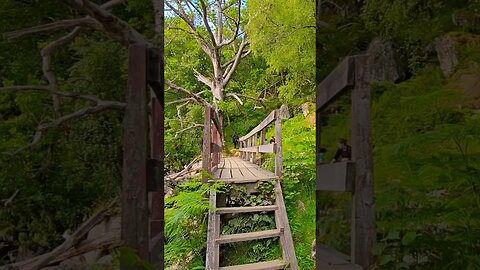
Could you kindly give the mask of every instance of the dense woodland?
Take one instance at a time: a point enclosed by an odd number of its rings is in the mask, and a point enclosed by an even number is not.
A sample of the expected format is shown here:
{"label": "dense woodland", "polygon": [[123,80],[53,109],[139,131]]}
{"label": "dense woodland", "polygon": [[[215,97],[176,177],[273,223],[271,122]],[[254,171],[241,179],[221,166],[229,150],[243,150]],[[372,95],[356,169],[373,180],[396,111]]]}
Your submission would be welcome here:
{"label": "dense woodland", "polygon": [[[480,269],[480,229],[480,2],[473,0],[448,1],[434,0],[344,0],[318,1],[317,8],[312,0],[250,0],[242,2],[239,15],[237,1],[222,1],[231,6],[223,27],[225,38],[235,37],[231,43],[222,45],[217,63],[212,60],[192,33],[190,25],[174,11],[177,1],[167,1],[164,26],[165,56],[165,172],[167,176],[179,171],[201,154],[203,101],[218,107],[224,114],[225,142],[224,156],[235,155],[230,137],[235,133],[242,135],[258,124],[273,109],[288,103],[293,117],[283,121],[284,167],[282,185],[300,269],[315,269],[310,247],[315,237],[315,86],[346,56],[367,51],[375,39],[387,43],[384,55],[395,55],[392,75],[372,83],[375,199],[377,243],[374,249],[375,269]],[[52,84],[52,71],[60,91],[94,96],[105,101],[123,102],[127,79],[127,47],[111,36],[87,28],[79,30],[74,38],[51,52],[51,69],[41,65],[49,44],[73,30],[67,29],[18,36],[2,35],[0,46],[0,265],[44,253],[60,244],[64,231],[74,229],[88,215],[118,195],[121,187],[123,110],[119,106],[96,113],[90,113],[44,130],[37,143],[38,127],[90,105],[91,100],[64,96],[57,105],[49,93],[28,89],[13,91],[11,86]],[[174,269],[204,269],[208,200],[206,196],[210,188],[197,178],[171,180],[165,202],[165,265]],[[85,14],[69,5],[50,0],[29,1],[1,0],[0,5],[0,34],[60,20],[77,18]],[[319,199],[324,218],[320,220],[322,242],[349,254],[349,195],[324,193]],[[153,43],[158,43],[158,25],[151,1],[129,0],[111,7],[112,12]],[[345,98],[331,105],[324,120],[322,141],[327,149],[327,161],[333,156],[336,139],[349,135],[349,99]],[[241,244],[229,246],[228,263],[237,264],[267,260],[278,256],[278,245],[271,241],[258,241],[251,245]],[[254,217],[235,217],[223,229],[233,233],[249,229],[266,229],[275,222],[268,214]],[[208,29],[197,13],[202,1],[182,1],[187,18],[193,18],[198,36],[209,38]],[[224,65],[221,70],[233,70],[226,84],[215,89],[207,83],[216,77],[215,64]],[[215,3],[207,8],[207,20],[215,24]],[[114,251],[114,266],[97,266],[93,269],[116,269],[120,256]],[[264,168],[273,169],[273,157],[266,157]],[[268,197],[269,187],[265,188],[264,198]],[[241,56],[233,68],[238,51]],[[229,188],[217,185],[217,191]],[[249,198],[250,204],[259,198]]]}

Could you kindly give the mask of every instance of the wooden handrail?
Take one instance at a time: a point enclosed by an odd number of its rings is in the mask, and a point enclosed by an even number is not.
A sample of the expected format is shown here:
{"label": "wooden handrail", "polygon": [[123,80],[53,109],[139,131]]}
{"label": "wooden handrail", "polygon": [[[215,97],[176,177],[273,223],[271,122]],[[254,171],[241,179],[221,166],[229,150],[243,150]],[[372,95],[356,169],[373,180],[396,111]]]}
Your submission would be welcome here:
{"label": "wooden handrail", "polygon": [[[243,136],[239,139],[240,143],[240,157],[243,159],[248,160],[254,163],[257,161],[257,154],[264,153],[275,153],[275,175],[279,177],[281,176],[282,168],[282,146],[281,123],[281,119],[280,114],[278,108],[269,114],[262,122],[251,130],[247,135]],[[265,140],[266,128],[275,121],[275,143],[265,144]],[[261,132],[260,140],[260,144],[257,146],[257,139],[256,135]]]}
{"label": "wooden handrail", "polygon": [[243,136],[238,140],[240,141],[244,141],[248,139],[254,135],[255,134],[262,130],[274,121],[275,121],[275,110],[274,110],[258,125],[250,131],[247,135]]}

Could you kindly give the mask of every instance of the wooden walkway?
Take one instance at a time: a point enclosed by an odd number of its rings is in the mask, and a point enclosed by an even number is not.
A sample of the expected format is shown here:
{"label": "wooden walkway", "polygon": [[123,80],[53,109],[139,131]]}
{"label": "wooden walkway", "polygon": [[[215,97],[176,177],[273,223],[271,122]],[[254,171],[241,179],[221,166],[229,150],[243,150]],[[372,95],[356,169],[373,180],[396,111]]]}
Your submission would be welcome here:
{"label": "wooden walkway", "polygon": [[[215,179],[208,181],[213,182],[219,181],[239,185],[249,185],[248,190],[255,192],[252,184],[262,181],[274,180],[275,184],[274,189],[276,200],[274,205],[264,206],[236,207],[225,207],[225,198],[217,197],[215,192],[211,192],[210,197],[210,205],[212,209],[209,211],[209,215],[207,239],[207,247],[206,270],[216,270],[220,269],[227,270],[243,269],[246,270],[291,269],[295,270],[298,269],[292,238],[285,207],[280,183],[277,176],[271,172],[262,169],[258,166],[248,161],[238,158],[223,158],[220,162],[217,169],[214,173]],[[229,266],[221,267],[219,252],[222,244],[244,241],[249,241],[275,237],[279,237],[282,250],[282,259],[243,265]],[[272,230],[226,235],[221,235],[220,232],[221,215],[225,214],[246,213],[252,213],[254,212],[274,212],[275,216],[276,228]]]}

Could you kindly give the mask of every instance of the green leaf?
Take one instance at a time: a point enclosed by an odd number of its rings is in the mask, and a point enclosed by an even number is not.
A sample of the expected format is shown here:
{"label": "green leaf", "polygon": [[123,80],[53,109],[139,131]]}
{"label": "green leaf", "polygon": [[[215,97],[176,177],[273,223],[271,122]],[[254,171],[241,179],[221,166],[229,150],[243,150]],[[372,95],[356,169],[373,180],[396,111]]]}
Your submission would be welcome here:
{"label": "green leaf", "polygon": [[416,238],[417,237],[416,232],[408,232],[403,236],[402,240],[402,244],[406,246],[412,243]]}

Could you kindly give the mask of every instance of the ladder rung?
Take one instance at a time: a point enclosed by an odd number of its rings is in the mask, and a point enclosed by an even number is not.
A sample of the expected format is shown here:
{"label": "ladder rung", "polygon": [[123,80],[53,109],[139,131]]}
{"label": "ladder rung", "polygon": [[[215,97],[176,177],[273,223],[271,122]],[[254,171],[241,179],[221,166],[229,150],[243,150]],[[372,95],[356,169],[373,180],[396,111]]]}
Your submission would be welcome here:
{"label": "ladder rung", "polygon": [[275,260],[271,261],[263,262],[249,264],[230,266],[224,267],[220,267],[220,270],[269,270],[284,269],[286,265],[286,264],[279,260]]}
{"label": "ladder rung", "polygon": [[279,208],[275,205],[271,205],[267,206],[263,206],[243,207],[231,207],[217,208],[216,211],[218,214],[237,213],[259,212],[268,211],[274,211],[278,209]]}
{"label": "ladder rung", "polygon": [[278,177],[276,176],[273,176],[269,177],[257,178],[253,178],[227,179],[222,179],[208,180],[208,183],[222,182],[226,183],[239,184],[249,183],[253,183],[261,181],[269,181],[274,179],[278,179]]}
{"label": "ladder rung", "polygon": [[283,228],[279,229],[261,231],[246,233],[235,234],[227,235],[223,235],[219,236],[216,240],[218,244],[222,244],[236,242],[255,240],[259,239],[270,238],[280,236],[283,232]]}

